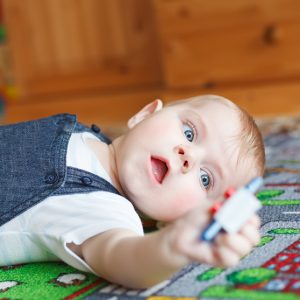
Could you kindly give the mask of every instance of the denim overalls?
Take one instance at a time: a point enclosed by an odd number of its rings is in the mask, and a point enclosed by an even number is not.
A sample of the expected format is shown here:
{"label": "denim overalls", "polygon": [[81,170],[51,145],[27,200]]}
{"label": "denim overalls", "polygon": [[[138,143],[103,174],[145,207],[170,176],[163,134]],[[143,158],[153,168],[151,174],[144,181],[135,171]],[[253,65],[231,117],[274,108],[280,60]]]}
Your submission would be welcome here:
{"label": "denim overalls", "polygon": [[90,132],[97,136],[100,140],[109,144],[110,140],[100,132],[100,129],[94,124],[90,129],[77,122],[76,116],[68,114],[61,114],[42,119],[10,125],[0,126],[0,226],[9,221],[21,213],[50,196],[77,193],[85,193],[102,190],[119,194],[117,190],[108,182],[102,178],[89,172],[75,168],[66,166],[66,158],[69,139],[72,133],[79,132]]}

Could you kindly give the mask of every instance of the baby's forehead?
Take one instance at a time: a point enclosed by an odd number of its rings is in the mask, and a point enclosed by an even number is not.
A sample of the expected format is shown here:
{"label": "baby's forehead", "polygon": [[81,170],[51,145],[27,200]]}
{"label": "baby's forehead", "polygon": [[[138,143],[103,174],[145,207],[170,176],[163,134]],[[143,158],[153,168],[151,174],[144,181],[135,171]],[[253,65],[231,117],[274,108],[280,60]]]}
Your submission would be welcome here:
{"label": "baby's forehead", "polygon": [[237,125],[241,123],[241,111],[237,105],[230,101],[225,98],[216,96],[214,97],[204,97],[200,96],[200,97],[189,98],[184,101],[180,101],[178,104],[181,109],[188,109],[192,110],[197,113],[204,118],[207,114],[214,120],[224,120],[225,117],[227,120],[231,120],[236,126],[241,127]]}
{"label": "baby's forehead", "polygon": [[198,121],[202,120],[210,125],[213,125],[212,128],[216,128],[220,127],[223,128],[225,137],[227,129],[230,136],[233,131],[234,135],[239,134],[241,130],[242,124],[242,113],[238,106],[229,100],[223,97],[219,96],[209,96],[200,96],[189,98],[174,102],[166,106],[173,108],[179,112],[184,112],[185,114],[196,115],[198,116]]}
{"label": "baby's forehead", "polygon": [[166,107],[175,107],[183,109],[192,109],[200,112],[204,109],[216,109],[222,111],[227,110],[233,112],[238,112],[239,110],[238,106],[229,100],[221,96],[211,95],[205,95],[203,96],[197,96],[180,100],[173,102],[169,103]]}
{"label": "baby's forehead", "polygon": [[197,108],[201,109],[205,106],[219,106],[220,108],[227,109],[237,110],[239,108],[233,102],[221,96],[211,95],[207,95],[203,96],[199,96],[186,99],[186,103],[197,109]]}
{"label": "baby's forehead", "polygon": [[235,168],[236,170],[234,174],[234,178],[236,181],[236,186],[240,186],[245,184],[255,177],[260,176],[262,176],[261,175],[256,165],[256,161],[254,157],[242,154],[239,159],[237,163]]}

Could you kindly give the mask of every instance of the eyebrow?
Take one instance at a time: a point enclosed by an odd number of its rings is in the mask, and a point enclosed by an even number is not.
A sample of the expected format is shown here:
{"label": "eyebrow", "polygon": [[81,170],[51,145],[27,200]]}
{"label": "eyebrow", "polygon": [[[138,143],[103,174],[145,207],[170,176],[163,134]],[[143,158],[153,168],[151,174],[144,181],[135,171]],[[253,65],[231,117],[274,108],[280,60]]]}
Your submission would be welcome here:
{"label": "eyebrow", "polygon": [[192,118],[196,120],[197,122],[197,127],[201,128],[200,129],[200,133],[202,138],[203,138],[204,140],[207,135],[207,129],[206,125],[203,121],[199,114],[196,112],[192,110],[188,110],[190,111],[187,113],[191,114]]}
{"label": "eyebrow", "polygon": [[[198,113],[192,110],[191,109],[189,113],[193,116],[192,117],[196,119],[197,123],[197,124],[200,128],[202,137],[204,140],[207,135],[207,127]],[[210,162],[209,164],[215,169],[219,176],[219,180],[223,180],[224,178],[224,174],[225,174],[224,170],[220,165],[215,163],[216,162]]]}
{"label": "eyebrow", "polygon": [[224,172],[222,168],[220,167],[221,166],[215,163],[210,164],[213,166],[213,167],[218,173],[221,180],[224,178]]}

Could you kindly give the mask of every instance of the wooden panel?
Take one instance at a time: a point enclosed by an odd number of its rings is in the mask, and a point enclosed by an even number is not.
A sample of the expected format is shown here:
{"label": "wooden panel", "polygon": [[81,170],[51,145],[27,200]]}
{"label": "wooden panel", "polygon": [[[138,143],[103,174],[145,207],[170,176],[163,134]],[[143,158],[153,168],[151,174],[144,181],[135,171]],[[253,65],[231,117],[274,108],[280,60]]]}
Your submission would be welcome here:
{"label": "wooden panel", "polygon": [[24,1],[14,0],[4,0],[4,14],[7,26],[12,58],[14,62],[17,82],[23,95],[41,94],[51,92],[70,91],[94,88],[123,87],[152,84],[160,81],[160,73],[155,43],[156,38],[153,23],[153,15],[150,0],[125,0],[28,0]]}
{"label": "wooden panel", "polygon": [[16,102],[11,102],[7,107],[3,122],[8,123],[43,117],[53,114],[64,112],[68,112],[78,114],[80,120],[88,124],[94,122],[106,127],[111,126],[116,127],[125,126],[127,119],[149,102],[157,98],[161,99],[166,103],[170,101],[186,98],[202,94],[218,94],[229,98],[249,111],[252,115],[259,116],[300,115],[300,80],[288,82],[275,82],[271,84],[250,85],[244,86],[222,88],[206,89],[164,89],[160,87],[141,89],[119,93],[109,93],[82,95],[64,96],[52,98],[41,98],[40,101]]}
{"label": "wooden panel", "polygon": [[300,80],[290,80],[284,81],[275,81],[271,83],[267,83],[243,85],[204,89],[195,88],[175,89],[166,91],[161,94],[162,99],[165,99],[166,102],[179,99],[195,96],[201,94],[215,94],[224,96],[246,109],[252,116],[268,116],[268,117],[284,115],[296,115],[300,116]]}
{"label": "wooden panel", "polygon": [[237,0],[229,1],[216,0],[212,1],[196,0],[185,1],[181,0],[155,0],[155,7],[161,39],[164,68],[165,80],[169,87],[197,86],[214,85],[219,84],[255,82],[285,78],[294,78],[300,76],[300,2],[296,0],[249,0],[241,1]]}
{"label": "wooden panel", "polygon": [[44,117],[54,114],[65,112],[77,114],[82,122],[89,123],[95,122],[104,125],[110,125],[115,126],[124,125],[131,115],[138,111],[146,104],[157,98],[161,93],[161,88],[146,88],[132,91],[122,91],[121,93],[115,92],[96,94],[95,93],[71,95],[63,95],[53,98],[49,97],[45,98],[41,97],[38,101],[17,101],[8,103],[6,107],[2,122],[7,123],[11,123]]}

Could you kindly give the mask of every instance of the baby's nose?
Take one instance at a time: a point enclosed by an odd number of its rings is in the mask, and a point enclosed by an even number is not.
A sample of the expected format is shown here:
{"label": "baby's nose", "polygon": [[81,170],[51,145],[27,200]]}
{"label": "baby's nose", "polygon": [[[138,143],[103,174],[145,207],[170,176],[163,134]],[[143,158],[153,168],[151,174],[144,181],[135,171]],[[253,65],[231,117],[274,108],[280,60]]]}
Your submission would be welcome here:
{"label": "baby's nose", "polygon": [[195,162],[195,156],[191,148],[186,146],[180,145],[176,147],[176,152],[178,155],[181,161],[181,169],[183,173],[185,173],[189,172],[192,168]]}

